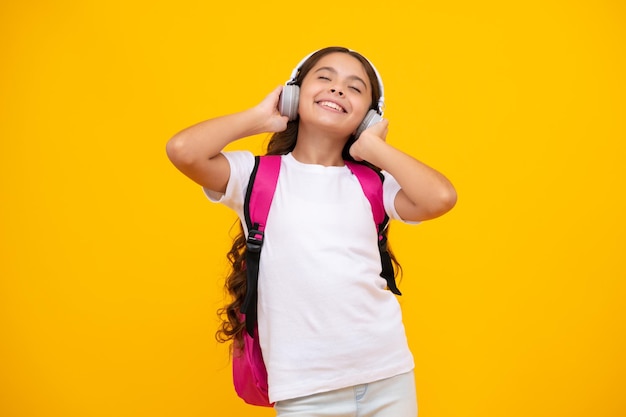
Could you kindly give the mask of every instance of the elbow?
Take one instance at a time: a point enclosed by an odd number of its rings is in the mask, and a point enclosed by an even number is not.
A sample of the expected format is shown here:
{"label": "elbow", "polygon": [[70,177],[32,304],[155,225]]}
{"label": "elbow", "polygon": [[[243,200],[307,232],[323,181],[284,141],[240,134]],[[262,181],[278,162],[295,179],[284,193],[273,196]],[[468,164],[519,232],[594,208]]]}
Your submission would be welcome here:
{"label": "elbow", "polygon": [[166,153],[169,159],[174,165],[178,167],[185,166],[189,166],[193,164],[195,159],[194,154],[189,148],[184,138],[179,135],[176,135],[167,142],[166,147]]}
{"label": "elbow", "polygon": [[451,184],[445,191],[441,193],[440,198],[440,205],[442,210],[442,214],[447,212],[451,210],[456,205],[458,197],[457,193],[454,187]]}
{"label": "elbow", "polygon": [[420,213],[419,220],[430,220],[441,216],[453,209],[457,202],[457,194],[455,189],[451,186],[443,190],[435,197],[433,197],[427,205],[421,208]]}

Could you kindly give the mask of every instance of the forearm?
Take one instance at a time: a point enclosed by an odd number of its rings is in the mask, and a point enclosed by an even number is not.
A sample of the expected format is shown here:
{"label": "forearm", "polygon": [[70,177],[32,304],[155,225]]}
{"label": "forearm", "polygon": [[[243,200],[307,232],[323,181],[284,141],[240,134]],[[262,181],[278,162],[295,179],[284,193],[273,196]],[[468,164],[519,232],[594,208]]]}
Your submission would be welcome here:
{"label": "forearm", "polygon": [[175,165],[190,165],[200,160],[205,161],[214,158],[230,143],[242,138],[265,132],[264,118],[258,116],[255,107],[244,111],[204,121],[187,128],[173,136],[167,144],[166,150],[169,157]]}
{"label": "forearm", "polygon": [[381,140],[375,143],[370,149],[368,161],[391,174],[398,182],[402,189],[402,196],[396,199],[396,207],[400,215],[407,220],[424,220],[440,216],[451,209],[456,203],[457,196],[455,188],[449,180],[439,172],[407,154]]}

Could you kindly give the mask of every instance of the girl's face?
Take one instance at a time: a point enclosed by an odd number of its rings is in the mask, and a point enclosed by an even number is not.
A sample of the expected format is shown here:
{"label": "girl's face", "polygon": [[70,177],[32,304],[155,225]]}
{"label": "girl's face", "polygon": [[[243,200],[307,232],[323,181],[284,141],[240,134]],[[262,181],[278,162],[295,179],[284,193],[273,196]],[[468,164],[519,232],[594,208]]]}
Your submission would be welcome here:
{"label": "girl's face", "polygon": [[321,127],[328,128],[347,137],[354,133],[368,111],[371,107],[371,84],[364,68],[360,61],[346,53],[337,52],[326,55],[320,59],[304,78],[300,87],[299,111],[301,123],[313,124]]}

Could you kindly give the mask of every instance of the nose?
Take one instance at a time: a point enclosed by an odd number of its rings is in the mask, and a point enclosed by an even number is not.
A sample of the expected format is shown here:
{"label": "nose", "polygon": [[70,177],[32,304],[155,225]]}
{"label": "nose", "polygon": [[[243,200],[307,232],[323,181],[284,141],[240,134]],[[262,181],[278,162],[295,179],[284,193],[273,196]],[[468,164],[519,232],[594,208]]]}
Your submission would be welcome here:
{"label": "nose", "polygon": [[331,88],[330,90],[332,94],[337,93],[338,93],[339,96],[343,96],[344,95],[343,91],[339,90],[338,90],[335,88]]}

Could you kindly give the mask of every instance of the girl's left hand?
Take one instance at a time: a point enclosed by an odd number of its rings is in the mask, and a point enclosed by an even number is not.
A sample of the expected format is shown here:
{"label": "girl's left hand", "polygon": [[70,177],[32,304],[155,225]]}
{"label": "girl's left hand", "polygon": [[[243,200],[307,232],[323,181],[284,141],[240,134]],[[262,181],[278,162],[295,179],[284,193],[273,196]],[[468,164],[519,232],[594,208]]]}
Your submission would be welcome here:
{"label": "girl's left hand", "polygon": [[350,155],[357,161],[371,161],[371,157],[375,151],[375,147],[381,143],[386,141],[386,137],[388,132],[388,125],[389,123],[387,119],[383,119],[383,120],[375,124],[364,130],[356,141],[352,145],[349,150]]}

